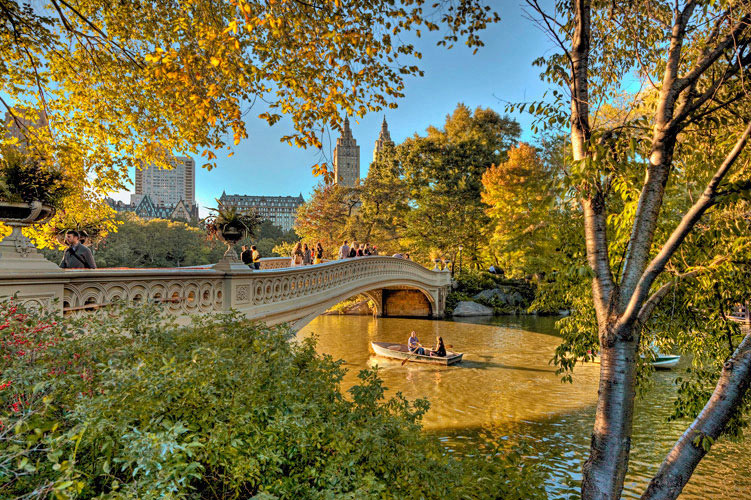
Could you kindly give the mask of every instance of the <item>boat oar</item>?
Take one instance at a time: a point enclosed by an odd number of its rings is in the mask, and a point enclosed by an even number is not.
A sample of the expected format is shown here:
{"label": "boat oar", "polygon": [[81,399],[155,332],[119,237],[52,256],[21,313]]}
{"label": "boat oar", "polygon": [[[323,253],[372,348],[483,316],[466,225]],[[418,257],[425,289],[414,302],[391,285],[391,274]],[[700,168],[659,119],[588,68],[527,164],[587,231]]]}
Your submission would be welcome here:
{"label": "boat oar", "polygon": [[[405,366],[403,365],[412,358],[408,357],[402,361],[401,366]],[[448,349],[453,348],[453,345],[445,345],[444,347]],[[411,355],[412,357],[413,358],[419,355],[420,354],[415,353]]]}

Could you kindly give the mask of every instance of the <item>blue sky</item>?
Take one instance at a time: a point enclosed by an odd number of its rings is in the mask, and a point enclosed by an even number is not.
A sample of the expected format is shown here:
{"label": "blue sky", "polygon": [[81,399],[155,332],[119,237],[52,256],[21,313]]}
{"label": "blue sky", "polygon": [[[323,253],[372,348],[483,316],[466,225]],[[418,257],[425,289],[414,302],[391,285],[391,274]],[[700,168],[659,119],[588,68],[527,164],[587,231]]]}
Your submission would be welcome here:
{"label": "blue sky", "polygon": [[[489,107],[503,113],[506,101],[516,102],[540,99],[546,87],[539,79],[539,68],[532,66],[532,60],[553,50],[552,43],[532,22],[525,18],[518,0],[495,0],[495,7],[501,14],[501,22],[491,27],[482,35],[486,45],[473,56],[471,50],[459,45],[449,50],[435,46],[436,37],[418,39],[415,43],[423,53],[423,59],[418,62],[426,76],[407,79],[404,99],[398,100],[398,108],[385,111],[392,138],[397,143],[416,133],[422,134],[429,125],[442,126],[446,116],[461,101],[473,109],[478,106]],[[224,189],[228,194],[295,195],[302,193],[305,199],[320,179],[312,176],[311,166],[320,160],[318,150],[305,150],[279,142],[279,138],[292,132],[291,120],[283,119],[271,128],[263,120],[252,118],[262,111],[253,110],[248,114],[247,126],[249,137],[238,146],[232,159],[219,154],[218,168],[209,171],[197,169],[196,192],[199,205],[213,207]],[[350,119],[353,134],[361,148],[361,176],[365,177],[384,112],[370,114],[359,120]],[[521,123],[525,140],[533,140],[530,130],[531,116],[517,114],[511,115]],[[128,200],[128,193],[118,193],[115,198]],[[326,153],[330,158],[329,145],[325,143]],[[331,150],[336,138],[332,135]]]}

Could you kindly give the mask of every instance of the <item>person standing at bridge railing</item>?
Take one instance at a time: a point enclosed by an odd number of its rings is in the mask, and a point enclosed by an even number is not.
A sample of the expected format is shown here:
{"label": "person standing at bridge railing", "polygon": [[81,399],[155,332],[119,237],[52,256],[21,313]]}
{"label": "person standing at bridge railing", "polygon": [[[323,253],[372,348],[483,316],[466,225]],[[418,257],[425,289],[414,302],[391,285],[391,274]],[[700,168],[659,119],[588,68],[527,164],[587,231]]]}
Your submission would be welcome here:
{"label": "person standing at bridge railing", "polygon": [[323,262],[323,253],[324,253],[322,245],[320,242],[318,242],[315,249],[314,254],[314,264],[319,264]]}
{"label": "person standing at bridge railing", "polygon": [[90,249],[84,245],[80,243],[80,236],[77,230],[67,230],[65,237],[65,241],[68,247],[64,252],[62,260],[59,266],[64,269],[95,269],[96,266],[93,255]]}
{"label": "person standing at bridge railing", "polygon": [[243,263],[244,264],[249,266],[250,267],[252,263],[252,255],[250,250],[249,250],[247,245],[242,245],[241,250],[242,248],[241,254],[240,256]]}
{"label": "person standing at bridge railing", "polygon": [[303,265],[311,265],[313,262],[311,249],[309,247],[307,243],[303,244]]}
{"label": "person standing at bridge railing", "polygon": [[340,248],[339,250],[338,257],[341,260],[349,257],[350,248],[347,240],[344,240],[344,242]]}
{"label": "person standing at bridge railing", "polygon": [[260,269],[260,261],[261,257],[260,253],[257,249],[257,245],[253,245],[251,246],[252,268],[258,270]]}
{"label": "person standing at bridge railing", "polygon": [[303,257],[302,244],[299,242],[297,242],[294,247],[291,257],[291,264],[290,262],[291,267],[297,267],[303,265]]}

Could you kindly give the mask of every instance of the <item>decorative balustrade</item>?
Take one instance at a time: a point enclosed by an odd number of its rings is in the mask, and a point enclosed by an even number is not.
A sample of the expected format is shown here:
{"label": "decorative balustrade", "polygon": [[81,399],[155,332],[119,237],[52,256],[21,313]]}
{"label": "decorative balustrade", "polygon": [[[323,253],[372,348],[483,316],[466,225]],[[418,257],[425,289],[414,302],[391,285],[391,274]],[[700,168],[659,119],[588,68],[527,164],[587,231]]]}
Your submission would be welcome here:
{"label": "decorative balustrade", "polygon": [[389,257],[373,256],[329,262],[317,265],[289,268],[289,258],[262,258],[261,270],[240,269],[224,270],[212,267],[161,269],[116,269],[39,271],[21,275],[0,270],[0,296],[17,295],[18,299],[32,306],[60,310],[68,314],[78,314],[105,306],[117,300],[133,303],[148,301],[163,302],[169,311],[186,318],[192,315],[237,309],[251,319],[263,320],[272,323],[308,321],[336,303],[353,295],[389,287],[407,287],[421,290],[429,300],[435,315],[442,315],[446,292],[450,282],[449,273],[431,271],[411,261]]}

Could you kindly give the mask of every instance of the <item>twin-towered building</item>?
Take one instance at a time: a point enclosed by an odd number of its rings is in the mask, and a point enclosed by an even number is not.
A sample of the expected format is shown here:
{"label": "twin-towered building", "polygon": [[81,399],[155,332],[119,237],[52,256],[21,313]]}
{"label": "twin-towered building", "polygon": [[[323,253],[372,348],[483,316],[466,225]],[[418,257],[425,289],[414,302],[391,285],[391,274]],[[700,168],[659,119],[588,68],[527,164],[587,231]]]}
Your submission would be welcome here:
{"label": "twin-towered building", "polygon": [[[357,143],[352,134],[348,118],[345,117],[344,125],[341,136],[337,140],[333,155],[334,177],[334,183],[346,186],[354,186],[359,182],[360,176],[360,148]],[[386,144],[393,144],[388,128],[385,116],[384,116],[379,136],[375,143],[373,154],[373,161],[375,161],[379,152],[382,151]]]}

